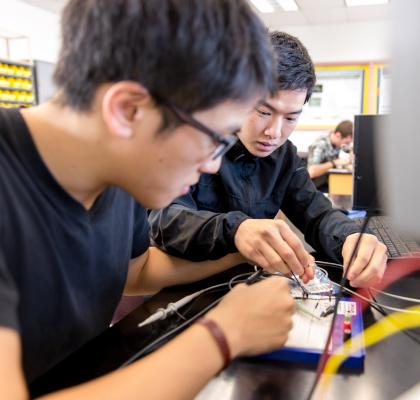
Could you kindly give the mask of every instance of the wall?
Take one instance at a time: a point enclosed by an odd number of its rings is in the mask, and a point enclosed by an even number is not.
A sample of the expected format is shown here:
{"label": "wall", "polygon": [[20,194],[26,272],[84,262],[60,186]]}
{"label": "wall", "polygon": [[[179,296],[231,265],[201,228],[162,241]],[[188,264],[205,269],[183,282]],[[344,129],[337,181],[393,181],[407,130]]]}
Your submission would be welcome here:
{"label": "wall", "polygon": [[[383,61],[389,58],[388,40],[389,22],[383,21],[374,21],[370,22],[300,26],[273,27],[273,29],[283,30],[298,37],[308,49],[315,63],[319,64],[326,63],[337,63]],[[29,5],[18,0],[7,0],[7,6],[2,8],[0,14],[0,29],[24,35],[30,37],[30,54],[22,58],[37,59],[46,61],[55,62],[57,58],[59,47],[59,16]],[[291,139],[297,146],[300,151],[305,151],[309,145],[321,134],[327,132],[313,131],[297,131],[292,134]],[[4,47],[0,40],[0,57]]]}
{"label": "wall", "polygon": [[335,25],[330,24],[320,25],[278,27],[277,29],[282,30],[296,36],[304,43],[315,63],[336,63],[378,61],[384,61],[388,59],[390,54],[389,43],[389,38],[390,22],[386,21],[371,21],[373,22],[351,23]]}
{"label": "wall", "polygon": [[[0,14],[0,31],[4,31],[6,35],[15,36],[21,35],[28,37],[30,45],[29,47],[16,42],[17,48],[11,53],[16,54],[16,58],[23,59],[38,59],[51,62],[56,62],[58,54],[60,34],[59,27],[59,16],[36,7],[29,5],[18,0],[7,0],[1,9]],[[4,45],[0,45],[0,52],[5,51]],[[13,46],[14,40],[8,42]],[[0,57],[4,57],[4,54],[0,54]]]}
{"label": "wall", "polygon": [[[370,61],[382,61],[388,59],[389,52],[388,42],[389,21],[372,21],[370,22],[298,26],[277,26],[272,29],[283,30],[299,37],[308,49],[315,63],[322,63]],[[17,0],[7,0],[1,9],[0,16],[0,30],[5,30],[28,36],[31,40],[31,58],[54,62],[56,61],[59,45],[59,16]]]}
{"label": "wall", "polygon": [[[386,21],[371,21],[373,22],[351,23],[336,25],[330,24],[320,25],[275,27],[276,29],[285,31],[299,38],[307,48],[313,60],[317,64],[354,63],[360,62],[364,63],[375,62],[380,62],[388,60],[390,56],[390,42],[389,38],[390,26],[390,22]],[[305,152],[311,143],[322,134],[327,134],[329,131],[308,131],[296,130],[290,137],[291,141],[296,145],[299,151]]]}

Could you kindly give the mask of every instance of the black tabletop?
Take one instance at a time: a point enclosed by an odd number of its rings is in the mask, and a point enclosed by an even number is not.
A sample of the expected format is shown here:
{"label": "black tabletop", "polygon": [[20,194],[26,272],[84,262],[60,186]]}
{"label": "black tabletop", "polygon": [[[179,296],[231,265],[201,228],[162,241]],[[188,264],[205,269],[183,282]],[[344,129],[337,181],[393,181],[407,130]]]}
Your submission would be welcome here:
{"label": "black tabletop", "polygon": [[[35,396],[90,380],[117,368],[148,344],[169,330],[179,325],[183,320],[177,315],[141,328],[136,327],[139,323],[159,308],[186,295],[218,283],[227,281],[237,274],[252,270],[250,266],[241,265],[214,277],[189,285],[168,288],[147,300],[139,307],[118,323],[87,344],[30,385],[31,395]],[[337,374],[330,384],[325,398],[332,399],[383,400],[394,399],[416,384],[420,378],[420,333],[414,329],[411,338],[400,333],[367,349],[363,371],[348,371]],[[210,382],[196,398],[200,400],[209,399],[265,400],[272,399],[306,399],[315,376],[315,365],[250,358],[243,358],[233,361],[229,367]],[[414,274],[399,281],[386,290],[408,296],[418,297],[420,285],[420,274]],[[180,311],[188,318],[222,295],[223,291],[219,290],[202,296]],[[377,311],[368,309],[364,315],[365,326],[370,325],[382,316]],[[390,303],[389,299],[378,295],[378,301]],[[394,300],[392,306],[408,306]]]}

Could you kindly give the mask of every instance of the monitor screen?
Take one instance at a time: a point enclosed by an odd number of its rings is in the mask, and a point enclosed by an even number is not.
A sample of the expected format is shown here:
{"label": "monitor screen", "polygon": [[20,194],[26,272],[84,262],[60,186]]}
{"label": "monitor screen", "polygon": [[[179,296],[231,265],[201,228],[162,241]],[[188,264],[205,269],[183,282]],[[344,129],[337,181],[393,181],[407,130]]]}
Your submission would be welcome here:
{"label": "monitor screen", "polygon": [[360,210],[369,210],[373,212],[383,211],[383,206],[380,199],[383,198],[383,193],[379,187],[377,162],[378,162],[376,155],[379,143],[383,134],[383,127],[386,123],[388,116],[384,115],[356,115],[354,123],[354,162],[353,185],[353,209]]}

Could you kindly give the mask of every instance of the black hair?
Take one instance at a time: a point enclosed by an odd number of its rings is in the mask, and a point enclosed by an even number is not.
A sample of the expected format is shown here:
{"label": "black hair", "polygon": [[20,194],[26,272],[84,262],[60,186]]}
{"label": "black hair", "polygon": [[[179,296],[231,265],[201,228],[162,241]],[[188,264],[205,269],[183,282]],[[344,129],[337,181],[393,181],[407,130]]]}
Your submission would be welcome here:
{"label": "black hair", "polygon": [[70,0],[64,10],[62,18],[62,45],[54,77],[58,90],[58,101],[62,104],[81,111],[90,110],[96,91],[101,84],[126,80],[139,82],[148,89],[151,94],[171,102],[186,111],[191,112],[208,108],[224,100],[246,100],[257,94],[265,95],[276,90],[273,54],[264,25],[249,6],[246,0]]}
{"label": "black hair", "polygon": [[297,38],[287,33],[276,31],[270,33],[271,43],[274,49],[277,69],[277,90],[292,90],[307,89],[306,103],[310,99],[316,80],[314,65],[309,55],[307,50]]}

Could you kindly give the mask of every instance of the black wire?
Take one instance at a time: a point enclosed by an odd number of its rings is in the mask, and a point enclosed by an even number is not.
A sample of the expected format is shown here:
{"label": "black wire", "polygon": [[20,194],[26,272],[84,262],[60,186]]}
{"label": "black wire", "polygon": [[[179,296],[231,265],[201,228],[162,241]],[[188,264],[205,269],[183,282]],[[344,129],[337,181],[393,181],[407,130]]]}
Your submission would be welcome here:
{"label": "black wire", "polygon": [[[370,303],[370,306],[380,313],[381,315],[385,317],[390,317],[392,320],[392,315],[389,314],[382,306],[378,304],[374,304]],[[420,345],[420,338],[415,334],[406,330],[401,330],[400,332],[404,334],[416,343],[416,344]],[[373,294],[369,288],[368,290],[369,294],[372,299],[375,303],[378,303],[374,295]]]}
{"label": "black wire", "polygon": [[309,296],[309,292],[307,290],[300,282],[292,270],[290,268],[290,272],[292,276],[294,281],[300,288],[302,292],[302,296]]}
{"label": "black wire", "polygon": [[329,345],[331,340],[337,316],[338,307],[339,303],[343,296],[344,291],[343,289],[347,282],[347,278],[348,272],[353,261],[359,246],[363,234],[366,230],[367,225],[371,216],[369,212],[368,212],[366,217],[361,228],[358,238],[351,254],[348,266],[340,282],[339,291],[336,296],[336,301],[334,307],[333,315],[327,339],[325,346],[319,360],[315,379],[311,387],[310,391],[308,395],[307,400],[311,400],[320,380],[327,358]]}
{"label": "black wire", "polygon": [[164,334],[159,337],[152,342],[148,345],[137,352],[125,362],[119,366],[119,369],[124,367],[130,364],[142,356],[151,351],[154,347],[170,337],[188,325],[193,322],[206,312],[217,304],[222,300],[224,296],[222,296],[189,319],[185,321],[175,328]]}
{"label": "black wire", "polygon": [[[379,304],[373,304],[378,302],[377,300],[370,289],[368,289],[369,294],[374,303],[370,302],[369,301],[369,306],[379,312],[382,316],[387,317],[391,315]],[[402,330],[401,332],[407,336],[417,344],[420,345],[420,339],[417,334],[411,332],[406,330]],[[339,269],[343,269],[339,265],[335,265],[335,263],[328,263],[320,261],[316,261],[316,265],[317,264],[327,267],[333,267]]]}
{"label": "black wire", "polygon": [[173,310],[174,314],[176,315],[181,319],[185,321],[186,320],[188,319],[177,310],[175,310],[177,309]]}
{"label": "black wire", "polygon": [[[199,296],[195,298],[188,304],[181,308],[183,309],[182,313],[179,312],[179,315],[183,315],[185,320],[189,318],[184,316],[189,313],[196,303],[201,297],[209,294],[213,294],[219,292],[225,291],[229,288],[220,287],[218,288],[214,288],[203,293]],[[225,284],[228,285],[228,283]]]}
{"label": "black wire", "polygon": [[328,267],[332,267],[338,269],[343,270],[343,266],[341,264],[330,262],[319,261],[315,261],[315,264],[322,266],[326,268]]}
{"label": "black wire", "polygon": [[[147,353],[152,351],[154,347],[159,345],[159,344],[167,339],[189,324],[197,319],[206,312],[213,307],[223,299],[224,295],[219,298],[203,309],[196,313],[196,314],[168,332],[162,335],[146,346],[137,352],[126,361],[118,367],[122,368],[130,364],[139,358]],[[219,288],[214,288],[202,293],[190,303],[190,306],[184,313],[189,311],[196,300],[203,295],[210,293],[214,293],[218,291],[227,290],[222,287],[217,287]],[[237,284],[245,282],[247,280],[241,280],[234,283],[234,280],[241,276],[250,275],[253,273],[248,273],[246,274],[241,274],[234,277],[228,282],[226,282],[226,286],[230,289],[233,283]],[[182,319],[186,319],[180,312],[174,312]]]}
{"label": "black wire", "polygon": [[329,297],[334,298],[335,298],[335,295],[327,296],[329,295],[323,296],[326,298],[311,297],[311,295],[308,296],[310,297],[298,297],[292,297],[296,300],[305,300],[322,301],[329,301]]}

